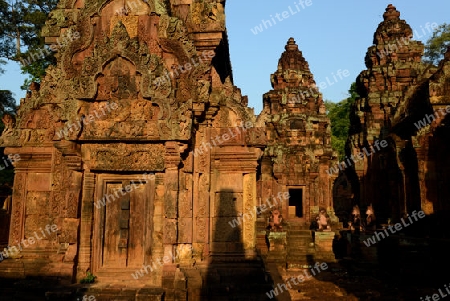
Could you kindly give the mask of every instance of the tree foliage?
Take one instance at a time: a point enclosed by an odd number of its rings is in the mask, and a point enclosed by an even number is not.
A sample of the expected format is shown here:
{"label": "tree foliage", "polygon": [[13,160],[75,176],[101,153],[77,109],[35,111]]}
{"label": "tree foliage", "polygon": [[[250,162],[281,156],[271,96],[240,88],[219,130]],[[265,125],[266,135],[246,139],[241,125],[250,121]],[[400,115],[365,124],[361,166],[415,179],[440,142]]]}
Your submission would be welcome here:
{"label": "tree foliage", "polygon": [[[16,104],[11,92],[7,90],[0,90],[0,119],[2,118],[5,113],[15,114],[16,110]],[[3,191],[6,189],[4,185],[11,187],[13,183],[14,175],[14,170],[12,165],[5,166],[3,159],[0,162],[2,162],[0,165],[0,190]],[[3,132],[4,126],[3,122],[0,120],[0,134]],[[4,157],[4,149],[2,146],[0,149],[0,158]]]}
{"label": "tree foliage", "polygon": [[[32,52],[37,52],[44,48],[44,40],[41,36],[41,31],[47,19],[48,14],[56,7],[58,0],[0,0],[0,17],[2,21],[0,24],[0,58],[8,59],[18,62],[25,59],[30,58]],[[52,54],[35,60],[29,64],[21,64],[22,73],[31,75],[25,82],[26,86],[31,81],[39,81],[39,79],[45,72],[46,67],[55,62]]]}
{"label": "tree foliage", "polygon": [[433,33],[432,37],[428,40],[425,46],[425,51],[423,61],[431,64],[438,65],[443,58],[445,53],[450,45],[450,24],[445,23],[439,26]]}
{"label": "tree foliage", "polygon": [[356,91],[356,84],[352,83],[349,91],[349,97],[337,103],[334,103],[330,101],[325,101],[325,105],[327,109],[327,114],[331,122],[331,142],[333,149],[337,151],[339,156],[340,161],[345,157],[345,145],[348,138],[350,125],[350,114],[352,105],[359,96]]}
{"label": "tree foliage", "polygon": [[[11,92],[7,90],[0,90],[0,135],[3,131],[4,125],[1,119],[5,113],[13,114],[14,115],[16,111],[16,107],[15,100]],[[3,159],[0,162],[3,162],[0,165],[0,191],[5,191],[6,187],[12,187],[14,176],[14,170],[12,165],[5,166]],[[0,149],[0,158],[4,158],[4,149],[2,146]]]}
{"label": "tree foliage", "polygon": [[16,110],[16,105],[15,100],[11,92],[7,90],[0,90],[0,116],[3,116],[4,113],[7,113],[14,114]]}

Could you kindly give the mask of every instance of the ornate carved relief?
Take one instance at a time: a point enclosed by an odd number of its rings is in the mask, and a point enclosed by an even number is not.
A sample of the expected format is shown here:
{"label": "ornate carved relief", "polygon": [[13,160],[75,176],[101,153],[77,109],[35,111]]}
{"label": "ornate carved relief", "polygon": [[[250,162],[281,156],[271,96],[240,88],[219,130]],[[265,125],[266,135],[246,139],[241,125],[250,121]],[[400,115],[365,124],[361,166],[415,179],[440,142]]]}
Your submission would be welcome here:
{"label": "ornate carved relief", "polygon": [[189,23],[195,31],[221,31],[225,30],[224,25],[224,19],[225,17],[223,4],[214,0],[201,0],[191,3],[191,11]]}
{"label": "ornate carved relief", "polygon": [[201,217],[205,217],[209,216],[209,175],[207,174],[201,174],[199,177],[199,191],[198,206],[197,215]]}
{"label": "ornate carved relief", "polygon": [[197,217],[195,218],[196,226],[195,237],[195,241],[199,243],[206,243],[209,241],[208,236],[208,228],[209,218],[205,218]]}
{"label": "ornate carved relief", "polygon": [[166,219],[164,222],[164,236],[163,240],[164,244],[175,244],[177,241],[177,224],[176,220],[172,220]]}
{"label": "ornate carved relief", "polygon": [[243,241],[245,249],[253,249],[255,245],[256,237],[255,229],[256,205],[256,173],[244,175],[244,179],[243,208],[244,212],[251,216],[243,222],[244,226]]}
{"label": "ornate carved relief", "polygon": [[192,227],[193,227],[192,223],[193,219],[191,218],[182,218],[178,219],[178,226],[179,232],[178,239],[178,243],[192,243]]}
{"label": "ornate carved relief", "polygon": [[132,144],[119,143],[115,144],[90,145],[86,150],[86,158],[89,162],[90,169],[97,170],[121,170],[146,171],[150,170],[155,171],[162,171],[165,166],[165,160],[163,155],[165,152],[165,147],[162,145],[156,145]]}
{"label": "ornate carved relief", "polygon": [[15,244],[21,240],[23,236],[23,227],[22,229],[24,214],[24,204],[25,200],[26,174],[18,173],[15,177],[15,181],[13,193],[13,204],[12,213],[11,220],[12,218],[11,225],[10,238],[9,240],[10,244]]}

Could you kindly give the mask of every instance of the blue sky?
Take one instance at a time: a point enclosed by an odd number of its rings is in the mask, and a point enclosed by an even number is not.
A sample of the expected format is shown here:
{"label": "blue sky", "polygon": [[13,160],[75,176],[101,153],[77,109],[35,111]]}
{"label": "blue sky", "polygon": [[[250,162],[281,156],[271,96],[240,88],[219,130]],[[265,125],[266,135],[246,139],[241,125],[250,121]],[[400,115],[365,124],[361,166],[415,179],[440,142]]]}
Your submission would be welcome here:
{"label": "blue sky", "polygon": [[[360,72],[365,69],[364,58],[368,47],[372,46],[374,33],[379,23],[383,21],[383,14],[387,5],[392,3],[401,13],[400,18],[405,20],[418,34],[413,38],[425,42],[432,35],[425,27],[427,22],[441,24],[450,22],[450,0],[429,1],[405,0],[389,1],[351,1],[311,0],[310,6],[299,4],[300,0],[233,0],[226,3],[227,24],[234,81],[244,95],[249,95],[249,106],[254,107],[257,114],[262,110],[262,94],[271,90],[270,75],[276,71],[278,61],[289,37],[293,37],[299,46],[313,73],[317,84],[328,81],[333,84],[321,90],[325,99],[337,102],[347,97],[347,91]],[[270,14],[274,17],[276,24],[265,24],[269,27],[256,35],[251,31],[264,20],[270,20]],[[334,77],[339,69],[348,70],[349,75],[335,82]],[[280,14],[287,10],[286,19]],[[281,22],[275,17],[278,12],[280,16]]]}
{"label": "blue sky", "polygon": [[[306,0],[228,0],[226,5],[227,23],[234,82],[242,91],[243,95],[249,95],[249,106],[254,107],[256,115],[262,110],[262,95],[271,89],[270,75],[276,71],[278,60],[288,39],[292,37],[296,40],[315,77],[316,83],[325,82],[327,87],[321,91],[326,99],[336,102],[346,98],[348,89],[359,73],[365,69],[364,57],[368,47],[372,45],[374,33],[388,4],[393,3],[401,13],[401,18],[407,21],[416,32],[415,39],[425,42],[432,35],[425,27],[427,23],[450,23],[450,1],[442,0],[429,2],[413,0],[381,1],[354,1],[310,0],[309,4]],[[26,94],[20,88],[24,78],[17,63],[8,63],[5,74],[0,75],[0,88],[12,90],[17,101]],[[271,26],[266,22],[267,29],[263,27],[263,31],[254,35],[255,27],[261,25],[262,20],[271,21],[271,15],[275,20]],[[343,72],[348,76],[336,76],[339,69]]]}

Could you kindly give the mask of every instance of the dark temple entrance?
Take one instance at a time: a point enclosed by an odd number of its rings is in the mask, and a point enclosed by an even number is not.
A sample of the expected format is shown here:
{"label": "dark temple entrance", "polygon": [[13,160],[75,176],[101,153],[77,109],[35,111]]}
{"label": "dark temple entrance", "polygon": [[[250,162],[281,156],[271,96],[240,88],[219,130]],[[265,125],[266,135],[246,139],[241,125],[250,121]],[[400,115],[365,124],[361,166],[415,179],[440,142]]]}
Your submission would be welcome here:
{"label": "dark temple entrance", "polygon": [[289,199],[289,217],[295,217],[302,218],[303,216],[303,190],[301,189],[289,189],[290,198]]}

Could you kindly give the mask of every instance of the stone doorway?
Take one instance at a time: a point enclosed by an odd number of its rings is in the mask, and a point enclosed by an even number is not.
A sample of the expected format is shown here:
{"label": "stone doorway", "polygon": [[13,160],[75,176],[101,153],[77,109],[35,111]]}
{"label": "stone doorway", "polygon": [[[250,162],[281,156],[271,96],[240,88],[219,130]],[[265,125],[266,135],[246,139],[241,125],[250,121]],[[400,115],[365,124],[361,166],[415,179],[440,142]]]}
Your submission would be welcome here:
{"label": "stone doorway", "polygon": [[290,198],[289,199],[289,218],[303,218],[303,189],[301,188],[290,188],[289,191]]}
{"label": "stone doorway", "polygon": [[100,277],[107,277],[112,275],[130,277],[130,273],[151,261],[151,252],[153,209],[154,181],[147,179],[143,180],[141,176],[132,176],[114,175],[106,176],[100,175],[96,187],[95,202],[102,201],[94,206],[93,251],[92,265],[94,274]]}

